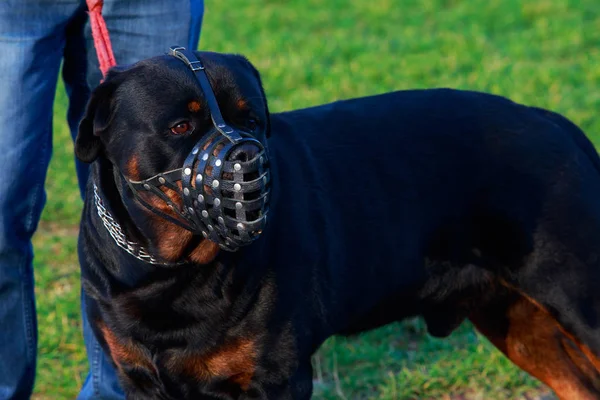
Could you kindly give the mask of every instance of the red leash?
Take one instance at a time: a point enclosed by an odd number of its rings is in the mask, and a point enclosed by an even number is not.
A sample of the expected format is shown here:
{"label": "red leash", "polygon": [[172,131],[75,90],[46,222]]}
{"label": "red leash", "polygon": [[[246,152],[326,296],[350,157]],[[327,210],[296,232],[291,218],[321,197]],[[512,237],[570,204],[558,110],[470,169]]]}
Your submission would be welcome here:
{"label": "red leash", "polygon": [[94,44],[99,62],[100,69],[104,78],[111,67],[116,65],[115,57],[114,56],[108,31],[106,25],[105,21],[102,15],[103,0],[86,0],[89,12],[90,22]]}

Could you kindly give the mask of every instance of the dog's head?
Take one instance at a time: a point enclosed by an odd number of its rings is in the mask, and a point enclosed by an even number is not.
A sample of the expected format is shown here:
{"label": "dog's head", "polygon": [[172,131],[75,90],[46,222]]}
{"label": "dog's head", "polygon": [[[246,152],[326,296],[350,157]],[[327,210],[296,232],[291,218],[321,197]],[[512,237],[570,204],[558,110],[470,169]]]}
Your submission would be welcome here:
{"label": "dog's head", "polygon": [[[193,71],[181,60],[168,55],[148,59],[128,67],[114,68],[92,94],[75,143],[75,153],[80,160],[90,163],[99,158],[107,159],[114,172],[115,183],[123,203],[134,223],[162,258],[168,261],[176,261],[185,256],[196,262],[207,262],[216,255],[218,248],[214,241],[203,240],[199,233],[209,237],[216,232],[215,228],[230,228],[238,234],[246,227],[236,222],[235,217],[241,208],[251,220],[264,214],[267,198],[265,190],[244,191],[235,183],[234,175],[250,181],[266,182],[266,165],[250,174],[243,174],[248,163],[256,166],[262,143],[265,147],[270,128],[268,108],[259,73],[243,56],[203,52],[195,53],[202,62],[223,119],[234,129],[247,133],[257,141],[231,146],[223,159],[219,158],[226,141],[219,142],[218,133],[209,140],[210,132],[216,133],[206,95]],[[194,220],[202,227],[195,231],[184,227]],[[211,225],[210,218],[202,220],[211,213],[216,224]],[[251,210],[243,210],[244,205],[251,205]],[[226,212],[217,215],[218,207]]]}

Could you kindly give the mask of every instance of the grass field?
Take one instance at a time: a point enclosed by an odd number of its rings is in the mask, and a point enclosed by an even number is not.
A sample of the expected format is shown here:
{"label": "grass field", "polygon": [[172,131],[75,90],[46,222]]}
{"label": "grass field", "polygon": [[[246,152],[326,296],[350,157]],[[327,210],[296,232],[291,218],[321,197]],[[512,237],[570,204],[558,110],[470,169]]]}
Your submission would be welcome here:
{"label": "grass field", "polygon": [[[447,0],[299,0],[277,1],[207,0],[200,48],[245,54],[261,71],[272,111],[288,110],[334,100],[409,88],[450,87],[487,91],[507,96],[517,101],[560,111],[581,126],[598,145],[600,136],[600,4],[597,0],[473,0],[469,1]],[[466,323],[446,341],[428,338],[420,321],[410,321],[347,340],[336,338],[329,340],[316,358],[316,399],[516,399],[545,390],[510,363]],[[35,399],[73,399],[86,376],[86,360],[80,333],[78,267],[75,248],[81,202],[78,197],[69,133],[65,123],[66,97],[60,87],[55,110],[55,150],[48,178],[48,202],[35,239],[35,261],[40,341]]]}

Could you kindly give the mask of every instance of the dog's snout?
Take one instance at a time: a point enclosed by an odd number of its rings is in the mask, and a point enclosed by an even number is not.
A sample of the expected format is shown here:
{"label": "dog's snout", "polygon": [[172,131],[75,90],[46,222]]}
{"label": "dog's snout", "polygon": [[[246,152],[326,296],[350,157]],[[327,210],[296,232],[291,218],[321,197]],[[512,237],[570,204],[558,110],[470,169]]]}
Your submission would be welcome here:
{"label": "dog's snout", "polygon": [[250,143],[241,143],[233,148],[233,149],[228,157],[228,161],[239,161],[243,162],[248,161],[253,159],[260,153],[261,149],[256,144]]}

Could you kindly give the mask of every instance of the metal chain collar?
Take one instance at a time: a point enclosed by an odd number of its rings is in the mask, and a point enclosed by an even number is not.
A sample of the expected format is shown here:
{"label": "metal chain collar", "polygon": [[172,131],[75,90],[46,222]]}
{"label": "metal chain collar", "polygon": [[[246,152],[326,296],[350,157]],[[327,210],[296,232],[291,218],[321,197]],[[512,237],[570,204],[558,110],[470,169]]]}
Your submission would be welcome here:
{"label": "metal chain collar", "polygon": [[110,235],[118,246],[137,259],[149,264],[162,265],[180,264],[183,262],[177,263],[173,263],[161,262],[151,255],[148,252],[145,247],[138,244],[127,239],[119,224],[106,209],[99,194],[97,185],[94,182],[94,199],[97,213]]}

